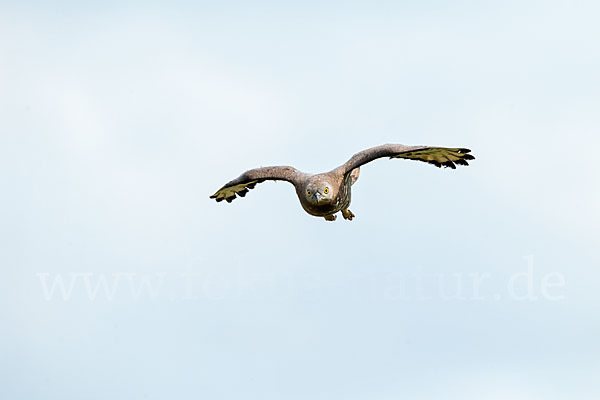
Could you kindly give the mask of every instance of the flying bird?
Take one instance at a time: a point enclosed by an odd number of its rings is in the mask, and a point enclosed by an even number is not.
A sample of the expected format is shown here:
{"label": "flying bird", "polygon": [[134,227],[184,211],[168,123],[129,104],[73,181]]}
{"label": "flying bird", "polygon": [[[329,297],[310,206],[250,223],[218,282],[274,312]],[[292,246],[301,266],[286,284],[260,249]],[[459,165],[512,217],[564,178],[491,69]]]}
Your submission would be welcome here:
{"label": "flying bird", "polygon": [[258,184],[268,180],[280,180],[290,182],[294,186],[301,205],[308,214],[323,218],[328,221],[334,221],[337,217],[337,213],[341,211],[343,218],[351,221],[356,215],[349,210],[351,198],[351,187],[358,178],[361,166],[379,158],[388,157],[423,161],[434,165],[438,168],[444,166],[455,170],[457,165],[469,165],[467,160],[473,160],[474,156],[469,154],[471,150],[464,148],[452,148],[425,146],[409,146],[398,144],[386,144],[361,151],[354,155],[345,163],[329,172],[317,174],[304,173],[290,166],[280,166],[264,167],[248,170],[237,178],[227,183],[210,197],[218,202],[225,200],[230,203],[238,196],[243,197]]}

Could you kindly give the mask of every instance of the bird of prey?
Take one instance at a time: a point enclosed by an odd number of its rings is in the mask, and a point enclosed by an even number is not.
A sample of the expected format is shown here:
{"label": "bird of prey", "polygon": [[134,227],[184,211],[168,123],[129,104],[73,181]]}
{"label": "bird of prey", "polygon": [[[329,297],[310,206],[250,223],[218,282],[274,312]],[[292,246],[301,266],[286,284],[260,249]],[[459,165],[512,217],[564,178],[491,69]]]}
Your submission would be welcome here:
{"label": "bird of prey", "polygon": [[344,219],[351,220],[356,216],[349,209],[351,198],[351,186],[357,181],[361,166],[376,159],[385,157],[394,158],[400,158],[423,161],[434,165],[438,168],[442,166],[456,169],[456,165],[469,165],[467,160],[473,160],[474,156],[469,154],[471,150],[464,148],[452,148],[425,146],[409,146],[398,144],[386,144],[361,151],[354,155],[345,163],[329,172],[317,174],[304,173],[290,166],[282,166],[264,167],[248,170],[237,178],[227,183],[210,197],[218,202],[225,200],[229,203],[235,199],[237,195],[243,197],[259,183],[269,180],[280,180],[289,182],[293,184],[302,207],[310,215],[321,217],[328,221],[334,221],[337,217],[336,213],[341,212]]}

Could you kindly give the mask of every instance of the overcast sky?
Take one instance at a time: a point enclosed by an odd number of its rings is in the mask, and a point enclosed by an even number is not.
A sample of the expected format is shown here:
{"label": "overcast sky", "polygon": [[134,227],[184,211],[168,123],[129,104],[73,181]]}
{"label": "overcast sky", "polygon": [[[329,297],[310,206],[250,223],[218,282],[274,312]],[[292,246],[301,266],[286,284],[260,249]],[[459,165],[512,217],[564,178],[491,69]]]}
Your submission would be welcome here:
{"label": "overcast sky", "polygon": [[[600,396],[599,243],[600,166],[595,149],[600,143],[599,6],[593,1],[419,2],[263,2],[245,3],[158,2],[35,3],[0,4],[0,397],[8,399],[120,398],[237,399],[596,399]],[[351,199],[355,220],[330,223],[304,213],[289,183],[265,183],[232,204],[216,203],[207,196],[249,167],[290,164],[306,172],[329,171],[363,148],[392,143],[469,147],[477,158],[469,167],[450,170],[406,160],[380,160],[362,168]]]}

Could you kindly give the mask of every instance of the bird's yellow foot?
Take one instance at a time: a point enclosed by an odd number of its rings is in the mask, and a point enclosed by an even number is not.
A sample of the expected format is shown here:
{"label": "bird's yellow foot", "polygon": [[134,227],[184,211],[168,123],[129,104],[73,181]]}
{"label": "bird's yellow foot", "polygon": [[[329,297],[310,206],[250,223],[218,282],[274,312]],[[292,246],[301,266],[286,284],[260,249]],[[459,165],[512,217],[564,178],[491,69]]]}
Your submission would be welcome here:
{"label": "bird's yellow foot", "polygon": [[335,221],[337,217],[337,215],[333,214],[325,216],[324,215],[325,220],[330,221]]}
{"label": "bird's yellow foot", "polygon": [[342,214],[344,218],[344,219],[351,220],[355,217],[355,213],[354,215],[349,209],[342,209]]}

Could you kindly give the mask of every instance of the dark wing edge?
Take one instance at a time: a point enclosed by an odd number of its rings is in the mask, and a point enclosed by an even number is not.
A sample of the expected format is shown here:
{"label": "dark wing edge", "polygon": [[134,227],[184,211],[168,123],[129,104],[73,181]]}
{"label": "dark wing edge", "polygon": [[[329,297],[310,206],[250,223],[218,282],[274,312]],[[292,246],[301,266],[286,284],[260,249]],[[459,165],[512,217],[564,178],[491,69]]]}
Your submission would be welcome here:
{"label": "dark wing edge", "polygon": [[394,158],[401,158],[422,161],[433,165],[437,167],[448,167],[452,169],[456,169],[456,165],[469,166],[468,160],[472,160],[476,158],[470,154],[471,150],[466,148],[453,148],[426,146],[407,146],[403,145],[387,144],[362,151],[356,154],[347,162],[343,166],[345,173],[349,173],[356,168],[361,166],[376,159],[385,157]]}
{"label": "dark wing edge", "polygon": [[293,183],[294,177],[297,172],[295,168],[287,166],[277,166],[275,167],[267,167],[248,170],[237,178],[227,183],[210,197],[218,202],[225,200],[230,203],[238,196],[243,197],[259,183],[269,180],[275,181],[280,180],[287,181]]}

